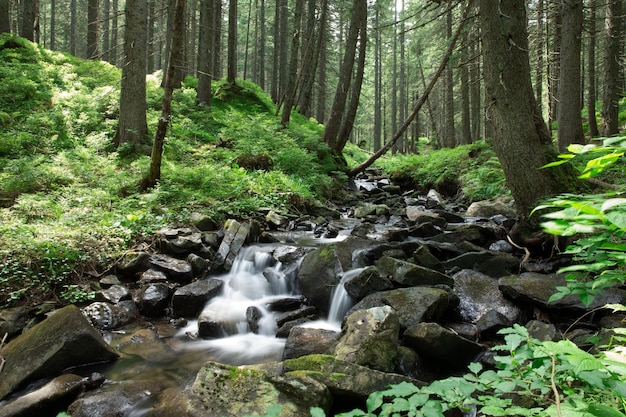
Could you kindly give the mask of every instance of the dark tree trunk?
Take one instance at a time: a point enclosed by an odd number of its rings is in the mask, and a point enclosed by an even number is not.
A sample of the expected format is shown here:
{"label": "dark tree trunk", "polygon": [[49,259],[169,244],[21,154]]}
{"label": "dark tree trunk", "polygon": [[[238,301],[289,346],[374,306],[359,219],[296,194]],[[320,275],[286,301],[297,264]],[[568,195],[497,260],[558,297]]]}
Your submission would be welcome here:
{"label": "dark tree trunk", "polygon": [[621,42],[623,37],[622,30],[622,0],[607,0],[606,11],[604,41],[604,53],[603,90],[602,107],[601,134],[607,137],[618,133],[619,127],[618,119],[619,111],[619,100],[621,95],[620,72],[621,61],[620,60],[620,55]]}
{"label": "dark tree trunk", "polygon": [[471,44],[470,53],[473,58],[470,67],[470,71],[469,75],[470,79],[471,119],[471,126],[472,132],[471,136],[473,141],[477,141],[481,139],[481,121],[483,114],[481,107],[481,76],[480,53],[479,35],[475,31]]}
{"label": "dark tree trunk", "polygon": [[237,71],[237,0],[229,0],[228,36],[227,77],[227,82],[234,85]]}
{"label": "dark tree trunk", "polygon": [[382,137],[382,117],[381,113],[382,103],[382,67],[381,44],[380,13],[380,5],[377,4],[374,6],[375,10],[375,19],[374,23],[375,29],[374,64],[374,121],[373,144],[374,152],[380,150]]}
{"label": "dark tree trunk", "polygon": [[[328,32],[326,23],[325,25],[320,25],[320,30],[319,34],[320,38],[319,55],[319,63],[317,73],[317,93],[316,97],[317,103],[315,114],[316,114],[316,118],[320,123],[325,120],[326,108],[326,79],[327,58],[326,49]],[[322,13],[328,13],[328,1],[323,1],[322,5],[325,9]]]}
{"label": "dark tree trunk", "polygon": [[283,127],[288,125],[297,94],[298,57],[299,57],[301,22],[302,18],[303,0],[296,0],[294,12],[294,19],[292,41],[290,54],[289,73],[287,88],[284,95],[284,100],[283,111],[281,117],[281,123]]}
{"label": "dark tree trunk", "polygon": [[[52,50],[56,50],[56,0],[51,0],[50,7],[50,49]],[[0,30],[1,34],[2,30]]]}
{"label": "dark tree trunk", "polygon": [[302,85],[299,103],[299,109],[300,113],[307,117],[312,117],[313,113],[312,109],[313,93],[313,88],[319,60],[321,43],[321,39],[320,32],[325,30],[327,14],[326,0],[321,0],[319,21],[317,25],[319,28],[318,33],[315,32],[316,23],[315,18],[315,0],[309,0],[308,20],[307,23],[309,36],[306,45],[307,52],[305,55],[305,62],[302,66],[303,73],[302,76]]}
{"label": "dark tree trunk", "polygon": [[280,22],[279,45],[280,56],[279,71],[279,80],[278,101],[284,96],[287,88],[288,78],[287,74],[289,73],[288,66],[288,41],[289,37],[288,22],[288,0],[280,0]]}
{"label": "dark tree trunk", "polygon": [[[457,145],[456,138],[454,118],[455,113],[454,98],[454,90],[453,69],[451,64],[446,67],[445,90],[445,102],[444,135],[441,145],[445,147],[452,148]],[[452,38],[452,9],[450,8],[446,14],[446,25],[447,39]]]}
{"label": "dark tree trunk", "polygon": [[118,10],[119,4],[118,0],[112,0],[111,5],[111,13],[112,17],[111,26],[110,48],[109,59],[109,63],[117,66],[118,58]]}
{"label": "dark tree trunk", "polygon": [[271,81],[271,96],[274,102],[277,103],[280,97],[279,93],[280,75],[279,69],[280,61],[280,51],[278,47],[280,34],[280,18],[281,8],[280,6],[281,0],[276,0],[275,5],[274,27],[273,36],[273,42],[274,46],[273,55],[273,61]]}
{"label": "dark tree trunk", "polygon": [[561,44],[562,16],[557,3],[552,5],[552,9],[548,14],[553,17],[550,20],[552,25],[551,29],[552,33],[552,49],[548,44],[548,72],[547,76],[548,84],[549,107],[548,112],[548,127],[551,131],[553,123],[557,119],[559,103],[558,100],[559,93],[558,89],[560,76],[560,50]]}
{"label": "dark tree trunk", "polygon": [[77,0],[71,0],[70,5],[70,52],[72,55],[77,56],[77,39],[76,35],[77,17]]}
{"label": "dark tree trunk", "polygon": [[147,73],[152,74],[157,68],[158,46],[158,42],[156,38],[156,25],[155,0],[148,0],[148,44],[147,55],[148,59],[147,64]]}
{"label": "dark tree trunk", "polygon": [[212,46],[214,46],[211,60],[212,64],[212,72],[213,80],[217,80],[221,79],[223,74],[221,57],[222,55],[222,43],[221,39],[222,35],[222,2],[219,0],[213,0],[214,8],[213,16],[214,22],[212,27],[213,35]]}
{"label": "dark tree trunk", "polygon": [[587,104],[588,115],[589,133],[591,137],[595,137],[599,136],[599,132],[596,115],[596,102],[597,98],[596,79],[596,73],[595,69],[596,61],[595,55],[596,47],[596,0],[589,0],[589,6],[590,14],[588,23],[589,33],[589,41],[587,55],[587,69],[588,81]]}
{"label": "dark tree trunk", "polygon": [[577,182],[576,177],[569,164],[551,169],[538,169],[543,165],[556,160],[556,152],[552,144],[551,138],[537,106],[531,82],[528,48],[526,11],[525,0],[480,0],[480,21],[483,37],[484,76],[487,101],[486,108],[494,130],[493,142],[495,151],[502,165],[509,188],[515,201],[520,219],[528,219],[529,214],[541,198],[555,195],[559,193],[575,190]]}
{"label": "dark tree trunk", "polygon": [[469,63],[469,59],[467,43],[468,41],[467,36],[464,36],[464,45],[461,50],[461,56],[463,63],[459,69],[460,73],[461,89],[461,108],[462,112],[461,116],[461,135],[459,139],[459,144],[467,144],[472,143],[472,137],[470,117],[470,98],[469,75],[469,71],[468,67]]}
{"label": "dark tree trunk", "polygon": [[185,0],[176,0],[172,29],[169,63],[166,70],[164,92],[162,103],[161,113],[155,135],[152,151],[150,169],[148,175],[141,181],[140,188],[144,191],[155,186],[161,177],[161,163],[165,138],[171,114],[171,106],[173,93],[174,89],[178,87],[176,74],[177,70],[175,63],[181,62],[184,43],[183,35],[184,27],[184,22]]}
{"label": "dark tree trunk", "polygon": [[100,58],[99,53],[99,0],[88,0],[87,9],[88,14],[87,33],[87,48],[86,53],[88,59],[96,60]]}
{"label": "dark tree trunk", "polygon": [[146,79],[145,75],[147,55],[147,0],[126,0],[126,7],[125,14],[126,20],[124,42],[124,57],[123,61],[120,97],[120,114],[118,127],[114,140],[114,146],[117,147],[122,144],[132,144],[133,149],[137,149],[147,135],[148,131],[146,117]]}
{"label": "dark tree trunk", "polygon": [[536,8],[537,30],[537,43],[536,41],[537,64],[535,74],[535,82],[536,100],[541,115],[542,110],[543,94],[543,72],[545,48],[544,29],[544,0],[538,0]]}
{"label": "dark tree trunk", "polygon": [[36,0],[22,0],[22,23],[20,32],[20,36],[31,41],[35,40],[34,34],[35,24],[35,8]]}
{"label": "dark tree trunk", "polygon": [[103,17],[102,22],[102,40],[103,38],[102,47],[102,58],[105,62],[109,60],[110,46],[110,0],[103,0],[102,5],[102,13]]}
{"label": "dark tree trunk", "polygon": [[211,28],[213,22],[213,18],[212,14],[213,10],[212,0],[201,0],[200,7],[200,22],[198,48],[198,85],[196,102],[210,106],[211,102],[211,83],[212,79],[211,70],[211,60],[213,45],[212,33]]}
{"label": "dark tree trunk", "polygon": [[564,153],[570,144],[580,144],[584,142],[584,135],[582,127],[581,106],[581,49],[583,14],[583,0],[562,0],[562,27],[560,63],[559,98],[558,129],[558,149]]}
{"label": "dark tree trunk", "polygon": [[258,80],[259,86],[263,89],[265,89],[266,83],[266,67],[265,69],[266,62],[265,58],[266,54],[265,50],[266,48],[266,37],[267,39],[265,20],[265,0],[260,0],[259,15],[258,21],[260,26],[260,32],[259,43],[257,53],[257,58],[259,70],[258,73]]}
{"label": "dark tree trunk", "polygon": [[10,0],[0,0],[0,33],[11,33],[10,16],[9,12],[10,6]]}

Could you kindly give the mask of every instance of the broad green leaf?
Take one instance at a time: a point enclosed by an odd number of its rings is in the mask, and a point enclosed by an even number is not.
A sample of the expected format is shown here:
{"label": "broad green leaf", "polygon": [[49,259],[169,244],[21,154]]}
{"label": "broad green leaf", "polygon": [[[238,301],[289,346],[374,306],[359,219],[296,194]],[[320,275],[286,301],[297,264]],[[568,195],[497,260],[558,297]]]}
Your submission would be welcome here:
{"label": "broad green leaf", "polygon": [[617,312],[626,311],[626,305],[620,304],[607,304],[602,307],[604,308],[612,310],[614,313]]}
{"label": "broad green leaf", "polygon": [[310,410],[311,417],[326,417],[324,410],[318,407],[311,407]]}
{"label": "broad green leaf", "polygon": [[[540,169],[542,169],[554,167],[567,163],[569,161],[566,159],[562,160],[560,160],[549,163],[540,167]],[[561,155],[558,156],[561,157]],[[570,159],[572,158],[567,158]],[[573,155],[572,156],[573,158]]]}
{"label": "broad green leaf", "polygon": [[392,403],[394,412],[401,412],[410,410],[410,404],[408,400],[404,398],[401,398],[397,397],[393,399]]}
{"label": "broad green leaf", "polygon": [[606,214],[607,221],[608,220],[613,224],[618,227],[622,229],[626,229],[626,212],[618,211],[612,211]]}
{"label": "broad green leaf", "polygon": [[480,412],[485,415],[498,417],[501,416],[507,416],[506,412],[503,408],[495,406],[485,406],[480,409]]}
{"label": "broad green leaf", "polygon": [[483,368],[482,364],[481,364],[477,362],[473,362],[468,365],[468,368],[472,373],[476,374],[480,372]]}
{"label": "broad green leaf", "polygon": [[506,393],[514,392],[517,386],[517,384],[513,381],[501,381],[501,382],[494,384],[494,389],[501,392]]}
{"label": "broad green leaf", "polygon": [[607,200],[602,204],[601,211],[604,212],[616,206],[625,205],[626,205],[626,198],[613,198],[608,200]]}
{"label": "broad green leaf", "polygon": [[597,404],[590,404],[588,410],[590,414],[596,417],[626,417],[626,415],[622,413],[614,408],[608,406]]}
{"label": "broad green leaf", "polygon": [[372,412],[380,407],[383,403],[383,393],[379,391],[376,391],[371,394],[368,397],[366,401],[366,408],[368,412]]}

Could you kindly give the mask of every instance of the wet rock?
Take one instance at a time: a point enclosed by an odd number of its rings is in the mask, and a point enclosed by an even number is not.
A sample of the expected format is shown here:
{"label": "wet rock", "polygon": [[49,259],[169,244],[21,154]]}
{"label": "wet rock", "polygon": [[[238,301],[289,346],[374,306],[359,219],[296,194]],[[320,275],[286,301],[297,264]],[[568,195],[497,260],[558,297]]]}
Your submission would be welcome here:
{"label": "wet rock", "polygon": [[267,215],[266,214],[265,220],[267,223],[275,228],[285,228],[289,223],[289,219],[285,216],[283,216],[279,214],[272,210],[270,210]]}
{"label": "wet rock", "polygon": [[113,274],[108,274],[99,280],[99,283],[103,288],[107,288],[113,285],[118,285],[122,284],[118,276]]}
{"label": "wet rock", "polygon": [[132,298],[130,292],[126,286],[116,284],[106,289],[101,291],[101,294],[104,299],[114,304],[121,302],[119,301],[128,300]]}
{"label": "wet rock", "polygon": [[405,261],[385,256],[378,260],[376,266],[383,276],[387,276],[394,282],[401,286],[433,285],[437,285],[441,284],[451,286],[455,285],[453,279],[447,275],[437,271]]}
{"label": "wet rock", "polygon": [[426,208],[431,209],[437,209],[435,208],[441,209],[445,208],[446,204],[445,200],[440,193],[432,189],[428,191],[426,198]]}
{"label": "wet rock", "polygon": [[168,347],[164,340],[158,335],[154,329],[144,328],[129,333],[116,341],[116,349],[124,354],[142,358],[152,364],[158,363],[159,361],[168,362],[175,353]]}
{"label": "wet rock", "polygon": [[329,412],[332,399],[328,389],[322,384],[310,378],[305,377],[275,376],[257,369],[233,367],[217,363],[209,362],[198,373],[192,388],[192,394],[189,399],[189,413],[195,417],[205,416],[238,417],[252,414],[256,415],[265,414],[269,407],[278,405],[282,408],[281,417],[301,417],[309,414],[310,407],[319,407]]}
{"label": "wet rock", "polygon": [[347,271],[364,266],[358,259],[358,254],[370,248],[372,244],[372,240],[351,236],[344,240],[333,244],[335,253],[342,271]]}
{"label": "wet rock", "polygon": [[394,368],[394,362],[397,355],[397,346],[400,326],[396,312],[388,306],[370,308],[366,310],[358,310],[348,316],[343,327],[343,332],[335,350],[335,355],[338,359],[386,372],[391,372]]}
{"label": "wet rock", "polygon": [[495,251],[499,252],[512,253],[514,249],[513,250],[513,246],[507,241],[505,240],[498,240],[490,245],[489,248],[490,251]]}
{"label": "wet rock", "polygon": [[275,260],[280,262],[284,264],[290,264],[296,262],[302,258],[306,254],[308,250],[302,247],[288,246],[280,246],[272,251],[272,256]]}
{"label": "wet rock", "polygon": [[530,337],[537,339],[541,341],[555,341],[560,338],[560,334],[554,325],[550,323],[545,323],[538,320],[530,320],[525,326],[528,331]]}
{"label": "wet rock", "polygon": [[493,229],[488,227],[484,227],[476,224],[459,224],[457,225],[448,225],[448,233],[441,234],[433,237],[432,240],[436,242],[459,243],[465,241],[473,243],[480,246],[487,245],[498,239]]}
{"label": "wet rock", "polygon": [[320,217],[324,218],[337,219],[341,217],[341,213],[336,209],[327,205],[325,205],[318,200],[314,200],[307,210],[308,214],[315,217]]}
{"label": "wet rock", "polygon": [[172,297],[172,309],[174,317],[195,317],[201,312],[207,301],[218,295],[221,291],[224,283],[221,279],[201,279],[176,289]]}
{"label": "wet rock", "polygon": [[100,335],[89,323],[78,308],[72,305],[56,312],[46,319],[4,346],[0,352],[5,361],[2,376],[0,380],[0,399],[29,382],[43,378],[55,376],[63,370],[72,367],[91,363],[112,361],[118,357],[117,353],[107,345]]}
{"label": "wet rock", "polygon": [[212,302],[205,306],[198,317],[198,336],[204,338],[211,338],[222,337],[226,334],[235,334],[237,330],[237,323],[246,321],[245,311],[236,311],[228,309],[222,302],[216,303]]}
{"label": "wet rock", "polygon": [[401,242],[408,238],[409,234],[409,230],[408,229],[400,228],[393,228],[389,229],[384,233],[383,238],[384,239],[391,242]]}
{"label": "wet rock", "polygon": [[315,328],[301,327],[293,327],[290,331],[288,335],[283,353],[283,359],[291,359],[312,354],[332,354],[334,351],[340,336],[339,332],[332,330]]}
{"label": "wet rock", "polygon": [[348,362],[339,360],[331,355],[309,355],[294,359],[284,360],[285,375],[305,375],[317,380],[329,388],[334,397],[336,402],[341,403],[342,399],[364,399],[373,392],[387,389],[390,384],[397,384],[404,382],[422,384],[418,381],[401,375],[379,371]]}
{"label": "wet rock", "polygon": [[91,324],[93,326],[99,329],[108,330],[123,326],[129,323],[138,316],[138,312],[133,301],[128,300],[128,302],[121,305],[119,305],[103,302],[95,302],[88,305],[82,309],[82,312]]}
{"label": "wet rock", "polygon": [[142,273],[138,282],[139,284],[162,283],[167,282],[168,278],[164,272],[154,269],[149,269]]}
{"label": "wet rock", "polygon": [[442,366],[456,369],[465,367],[471,361],[483,350],[482,346],[464,338],[443,327],[436,323],[420,323],[407,329],[403,334],[403,338],[406,345],[416,350],[421,355],[432,358],[440,362]]}
{"label": "wet rock", "polygon": [[452,224],[463,223],[465,222],[465,218],[462,216],[458,214],[442,209],[433,209],[432,212],[437,215],[446,220],[448,224]]}
{"label": "wet rock", "polygon": [[7,309],[0,310],[0,339],[6,336],[7,337],[6,341],[13,339],[16,336],[20,334],[27,324],[30,319],[29,310],[27,307],[15,307]]}
{"label": "wet rock", "polygon": [[502,215],[514,219],[517,215],[513,200],[509,197],[505,197],[501,196],[488,200],[474,202],[467,208],[467,215],[473,217],[489,218],[496,215]]}
{"label": "wet rock", "polygon": [[307,300],[309,304],[315,306],[321,311],[328,311],[332,289],[339,283],[339,278],[341,271],[341,267],[337,256],[334,249],[335,245],[331,244],[324,247],[316,249],[305,256],[300,266],[298,277],[298,281],[303,295]]}
{"label": "wet rock", "polygon": [[435,378],[430,374],[426,368],[424,361],[414,350],[404,346],[398,346],[398,351],[395,366],[395,373],[407,376],[407,377],[422,381],[429,381]]}
{"label": "wet rock", "polygon": [[440,272],[442,272],[445,270],[442,264],[431,252],[428,247],[424,245],[420,245],[414,252],[412,257],[414,262],[418,265]]}
{"label": "wet rock", "polygon": [[226,229],[226,232],[217,252],[213,268],[223,267],[227,271],[231,269],[234,260],[241,249],[250,231],[250,225],[247,223],[240,223],[235,220],[228,220],[225,225]]}
{"label": "wet rock", "polygon": [[187,262],[191,265],[193,276],[198,276],[202,277],[205,273],[211,269],[212,265],[212,261],[202,256],[198,255],[194,253],[190,253],[186,258]]}
{"label": "wet rock", "polygon": [[358,271],[358,273],[354,274],[350,277],[345,279],[344,283],[344,287],[349,296],[353,298],[354,301],[359,301],[365,297],[376,292],[394,289],[393,288],[393,284],[388,278],[380,274],[380,272],[377,268],[370,266]]}
{"label": "wet rock", "polygon": [[487,251],[483,251],[477,252],[468,252],[451,259],[443,263],[444,267],[448,269],[458,268],[463,269],[472,269],[490,276],[496,278],[508,275],[519,270],[519,266],[520,262],[518,258],[508,253],[501,252]]}
{"label": "wet rock", "polygon": [[133,279],[135,275],[148,269],[149,265],[150,254],[146,252],[128,252],[123,258],[116,266],[117,271],[126,279]]}
{"label": "wet rock", "polygon": [[246,319],[249,328],[252,333],[258,334],[259,328],[259,322],[263,316],[263,312],[259,308],[255,306],[249,306],[246,311]]}
{"label": "wet rock", "polygon": [[212,217],[201,213],[195,212],[190,214],[190,221],[193,223],[194,227],[201,231],[209,231],[214,230],[218,228],[218,224],[214,221]]}
{"label": "wet rock", "polygon": [[115,417],[132,415],[133,410],[137,409],[148,401],[154,394],[163,390],[163,385],[155,381],[143,380],[136,380],[124,381],[113,384],[108,384],[97,390],[85,393],[68,407],[68,412],[73,417]]}
{"label": "wet rock", "polygon": [[425,222],[411,227],[408,234],[413,237],[425,238],[437,236],[445,231],[429,222]]}
{"label": "wet rock", "polygon": [[305,306],[295,310],[286,312],[280,315],[276,318],[276,322],[279,327],[286,323],[290,321],[296,320],[305,317],[311,317],[317,315],[317,309],[312,306]]}
{"label": "wet rock", "polygon": [[29,393],[0,406],[0,414],[4,417],[24,417],[52,415],[64,410],[83,390],[85,385],[84,378],[80,376],[72,374],[66,374],[55,378],[43,386]]}
{"label": "wet rock", "polygon": [[167,285],[162,283],[157,283],[153,284],[149,284],[141,289],[138,299],[139,308],[142,314],[149,317],[159,317],[165,315],[165,311],[169,304],[171,291]]}
{"label": "wet rock", "polygon": [[351,236],[362,237],[367,237],[368,234],[372,234],[376,232],[376,228],[374,224],[368,223],[362,223],[358,225],[351,231]]}
{"label": "wet rock", "polygon": [[[507,296],[515,300],[526,302],[548,308],[557,309],[567,309],[580,311],[587,309],[580,301],[577,295],[568,295],[559,300],[548,303],[549,298],[557,291],[556,286],[566,286],[566,281],[562,275],[531,273],[533,272],[525,272],[520,275],[516,275],[500,278],[499,283],[500,290]],[[622,290],[614,289],[607,290],[605,294],[595,298],[593,302],[589,307],[591,309],[613,303],[623,303],[626,298],[626,292]]]}
{"label": "wet rock", "polygon": [[176,236],[174,239],[163,239],[161,242],[161,248],[163,252],[175,256],[191,253],[190,252],[198,250],[202,247],[202,234],[198,231],[193,233],[185,234]]}
{"label": "wet rock", "polygon": [[366,204],[355,208],[354,215],[355,218],[360,219],[365,218],[369,216],[377,216],[388,215],[390,209],[388,205],[382,204]]}
{"label": "wet rock", "polygon": [[463,270],[453,275],[455,283],[454,293],[458,295],[459,301],[456,311],[461,319],[471,323],[475,323],[484,315],[489,311],[494,310],[502,314],[512,323],[517,322],[520,318],[522,310],[513,303],[502,294],[499,288],[498,280],[476,271],[470,270]]}
{"label": "wet rock", "polygon": [[292,329],[306,324],[314,321],[319,320],[319,315],[315,314],[309,316],[301,317],[297,319],[290,321],[286,322],[277,329],[276,334],[276,338],[288,338],[289,335]]}
{"label": "wet rock", "polygon": [[439,229],[444,230],[446,229],[448,223],[446,219],[442,217],[438,214],[431,211],[425,211],[422,206],[417,207],[408,206],[406,209],[406,215],[409,221],[417,225],[428,223]]}
{"label": "wet rock", "polygon": [[295,310],[301,307],[304,302],[304,298],[300,296],[287,296],[282,298],[272,301],[266,305],[267,311],[278,312],[285,312]]}
{"label": "wet rock", "polygon": [[155,269],[164,273],[169,279],[182,284],[186,284],[192,281],[193,274],[191,265],[186,261],[159,254],[154,254],[149,258],[150,265]]}
{"label": "wet rock", "polygon": [[401,328],[405,329],[423,321],[434,321],[440,318],[449,306],[449,297],[447,292],[440,289],[425,287],[413,287],[411,288],[404,288],[376,293],[366,297],[349,310],[348,315],[357,310],[383,306],[387,305],[396,310]]}
{"label": "wet rock", "polygon": [[494,335],[500,330],[506,327],[510,327],[513,323],[503,314],[495,310],[488,310],[484,315],[480,317],[476,323],[477,330],[481,336],[485,337],[489,337]]}

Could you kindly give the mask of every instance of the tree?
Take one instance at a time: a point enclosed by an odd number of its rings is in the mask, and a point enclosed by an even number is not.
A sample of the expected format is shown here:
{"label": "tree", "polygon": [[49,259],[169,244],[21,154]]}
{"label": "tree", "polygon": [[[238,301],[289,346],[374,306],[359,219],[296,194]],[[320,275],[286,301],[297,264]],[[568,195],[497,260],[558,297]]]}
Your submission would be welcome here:
{"label": "tree", "polygon": [[548,163],[556,160],[556,153],[549,133],[537,106],[531,82],[527,33],[526,7],[524,0],[479,0],[480,10],[480,23],[483,36],[484,79],[487,100],[485,104],[488,117],[492,124],[495,133],[493,139],[494,149],[502,165],[508,186],[515,201],[520,220],[527,220],[530,213],[540,199],[575,189],[577,181],[571,167],[562,166],[551,169],[538,169]]}
{"label": "tree", "polygon": [[122,144],[131,144],[133,149],[137,149],[146,136],[148,131],[146,117],[146,84],[147,42],[147,0],[126,0],[125,15],[126,19],[126,27],[124,39],[124,57],[122,71],[120,98],[120,117],[114,141],[115,148]]}
{"label": "tree", "polygon": [[230,84],[234,84],[237,71],[237,0],[229,0],[229,8],[228,31],[228,40],[227,73],[227,82]]}
{"label": "tree", "polygon": [[622,38],[622,0],[607,0],[606,5],[606,10],[604,40],[605,45],[604,50],[604,67],[602,79],[603,88],[601,128],[601,134],[604,136],[610,136],[618,133],[618,127],[619,101],[621,89],[620,86],[620,45]]}
{"label": "tree", "polygon": [[[445,105],[444,122],[443,137],[439,144],[444,147],[452,148],[456,146],[456,141],[454,117],[455,111],[453,69],[451,64],[446,67],[445,82]],[[452,38],[452,7],[448,5],[448,9],[446,13],[446,34],[448,40]]]}
{"label": "tree", "polygon": [[287,88],[285,91],[283,101],[283,111],[281,117],[281,123],[284,128],[289,122],[293,105],[294,105],[297,94],[298,59],[300,44],[300,39],[302,12],[304,0],[296,0],[294,12],[294,20],[292,40],[290,55],[289,72]]}
{"label": "tree", "polygon": [[565,151],[570,144],[584,142],[584,135],[582,127],[581,106],[581,48],[583,17],[583,0],[562,0],[562,24],[560,56],[559,102],[558,121],[558,147],[561,152]]}
{"label": "tree", "polygon": [[201,0],[200,7],[200,22],[198,48],[198,85],[196,102],[210,106],[211,100],[211,79],[212,81],[211,68],[212,44],[213,38],[212,34],[213,14],[213,10],[212,0]]}
{"label": "tree", "polygon": [[99,44],[98,40],[99,34],[99,0],[88,0],[87,7],[88,16],[87,33],[87,59],[99,59]]}
{"label": "tree", "polygon": [[596,0],[590,0],[589,5],[590,14],[588,24],[589,32],[587,57],[587,77],[588,81],[587,102],[589,133],[591,137],[597,137],[599,134],[596,115],[596,102],[597,98],[596,81],[596,73],[595,69],[596,63],[595,53],[596,49]]}
{"label": "tree", "polygon": [[102,23],[102,36],[103,40],[102,45],[102,58],[105,62],[109,60],[110,46],[109,39],[110,41],[110,0],[103,0],[102,5],[102,16],[103,14]]}
{"label": "tree", "polygon": [[20,36],[27,39],[31,41],[35,41],[34,34],[34,29],[36,12],[35,8],[36,4],[36,0],[22,0],[22,23],[20,32]]}
{"label": "tree", "polygon": [[10,0],[0,0],[0,33],[10,33],[11,31],[9,11],[10,7]]}
{"label": "tree", "polygon": [[171,107],[173,92],[175,88],[179,87],[178,81],[176,63],[182,59],[183,46],[184,42],[184,22],[185,0],[176,0],[175,2],[172,26],[171,44],[169,49],[170,55],[168,62],[168,67],[165,72],[164,93],[162,101],[161,115],[160,115],[152,149],[150,169],[146,177],[143,178],[140,184],[140,188],[144,191],[155,186],[161,177],[161,163],[165,138],[171,114]]}

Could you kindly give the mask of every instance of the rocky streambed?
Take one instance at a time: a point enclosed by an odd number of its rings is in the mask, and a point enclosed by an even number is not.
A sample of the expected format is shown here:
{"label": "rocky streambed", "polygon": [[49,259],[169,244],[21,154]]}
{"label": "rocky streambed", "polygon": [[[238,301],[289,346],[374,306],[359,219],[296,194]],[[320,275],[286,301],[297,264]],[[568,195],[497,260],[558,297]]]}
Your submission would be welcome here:
{"label": "rocky streambed", "polygon": [[[162,229],[156,237],[158,251],[138,251],[130,253],[100,279],[97,299],[86,305],[61,307],[49,305],[0,311],[0,335],[7,335],[0,378],[0,416],[56,416],[60,410],[75,416],[236,416],[265,413],[269,406],[281,405],[281,416],[306,416],[311,406],[321,407],[330,414],[360,406],[369,393],[403,381],[421,384],[464,370],[470,361],[483,361],[488,367],[489,347],[498,342],[497,330],[517,323],[526,326],[534,337],[545,340],[566,337],[582,343],[589,335],[607,332],[625,317],[595,313],[571,326],[587,310],[575,297],[548,304],[548,298],[564,280],[553,273],[564,260],[529,259],[526,252],[508,243],[515,214],[506,202],[495,200],[466,207],[446,200],[433,190],[425,195],[399,187],[371,174],[357,180],[344,208],[312,207],[309,215],[294,217],[268,210],[260,220],[243,221],[231,220],[219,227],[200,215],[193,226]],[[617,289],[590,307],[625,301],[625,292]]]}

